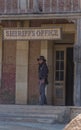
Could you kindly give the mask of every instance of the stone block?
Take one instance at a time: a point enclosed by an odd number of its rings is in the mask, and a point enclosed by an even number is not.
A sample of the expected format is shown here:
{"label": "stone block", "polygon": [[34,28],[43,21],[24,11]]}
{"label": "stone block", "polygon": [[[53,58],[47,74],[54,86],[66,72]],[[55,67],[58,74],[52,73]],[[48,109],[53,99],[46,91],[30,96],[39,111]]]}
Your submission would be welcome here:
{"label": "stone block", "polygon": [[28,44],[28,42],[26,41],[20,41],[18,42],[17,43],[17,50],[27,50]]}
{"label": "stone block", "polygon": [[24,83],[20,82],[16,82],[16,102],[15,100],[16,104],[27,104],[27,83],[25,81]]}
{"label": "stone block", "polygon": [[16,65],[27,65],[27,56],[28,58],[27,53],[28,55],[27,51],[21,50],[17,50],[16,57]]}
{"label": "stone block", "polygon": [[16,82],[27,82],[27,66],[16,66]]}

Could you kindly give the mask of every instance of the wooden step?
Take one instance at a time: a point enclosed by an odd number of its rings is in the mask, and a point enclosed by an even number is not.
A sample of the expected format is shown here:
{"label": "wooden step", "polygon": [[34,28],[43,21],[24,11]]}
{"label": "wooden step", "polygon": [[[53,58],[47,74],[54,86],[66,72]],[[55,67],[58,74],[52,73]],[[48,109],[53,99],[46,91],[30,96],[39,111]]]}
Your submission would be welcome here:
{"label": "wooden step", "polygon": [[30,105],[32,106],[22,105],[0,105],[0,120],[8,120],[12,121],[10,120],[14,121],[12,120],[16,121],[33,122],[37,123],[35,122],[40,123],[67,123],[69,121],[70,117],[70,109],[69,107],[51,106],[39,106],[39,105],[34,106]]}

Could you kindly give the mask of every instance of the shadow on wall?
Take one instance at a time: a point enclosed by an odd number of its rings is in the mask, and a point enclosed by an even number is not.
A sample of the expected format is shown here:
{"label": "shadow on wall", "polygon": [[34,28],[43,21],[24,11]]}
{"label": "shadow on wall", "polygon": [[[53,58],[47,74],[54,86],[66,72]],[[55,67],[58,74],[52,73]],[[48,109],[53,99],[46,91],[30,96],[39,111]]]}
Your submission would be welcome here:
{"label": "shadow on wall", "polygon": [[42,8],[41,4],[38,0],[34,0],[33,3],[33,7],[34,13],[39,13],[43,11]]}
{"label": "shadow on wall", "polygon": [[37,105],[39,101],[38,100],[38,96],[37,95],[33,95],[32,94],[31,99],[29,102],[30,105]]}

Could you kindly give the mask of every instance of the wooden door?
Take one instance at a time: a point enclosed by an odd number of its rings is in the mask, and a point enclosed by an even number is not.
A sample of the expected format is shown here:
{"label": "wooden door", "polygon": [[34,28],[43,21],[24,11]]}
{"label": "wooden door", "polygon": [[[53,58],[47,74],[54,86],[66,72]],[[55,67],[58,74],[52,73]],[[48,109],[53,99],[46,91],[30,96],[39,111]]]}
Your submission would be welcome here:
{"label": "wooden door", "polygon": [[65,86],[66,78],[65,80],[66,76],[65,77],[66,73],[66,48],[62,47],[55,47],[54,52],[54,92],[53,90],[54,94],[54,102],[53,100],[55,106],[56,105],[65,105]]}

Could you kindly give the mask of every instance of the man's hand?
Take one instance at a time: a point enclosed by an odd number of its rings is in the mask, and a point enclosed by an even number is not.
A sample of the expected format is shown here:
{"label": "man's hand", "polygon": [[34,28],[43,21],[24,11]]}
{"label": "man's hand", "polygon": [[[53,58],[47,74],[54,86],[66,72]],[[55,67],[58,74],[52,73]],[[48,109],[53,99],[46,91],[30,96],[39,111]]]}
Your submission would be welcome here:
{"label": "man's hand", "polygon": [[45,83],[45,79],[41,79],[40,82],[40,84]]}

